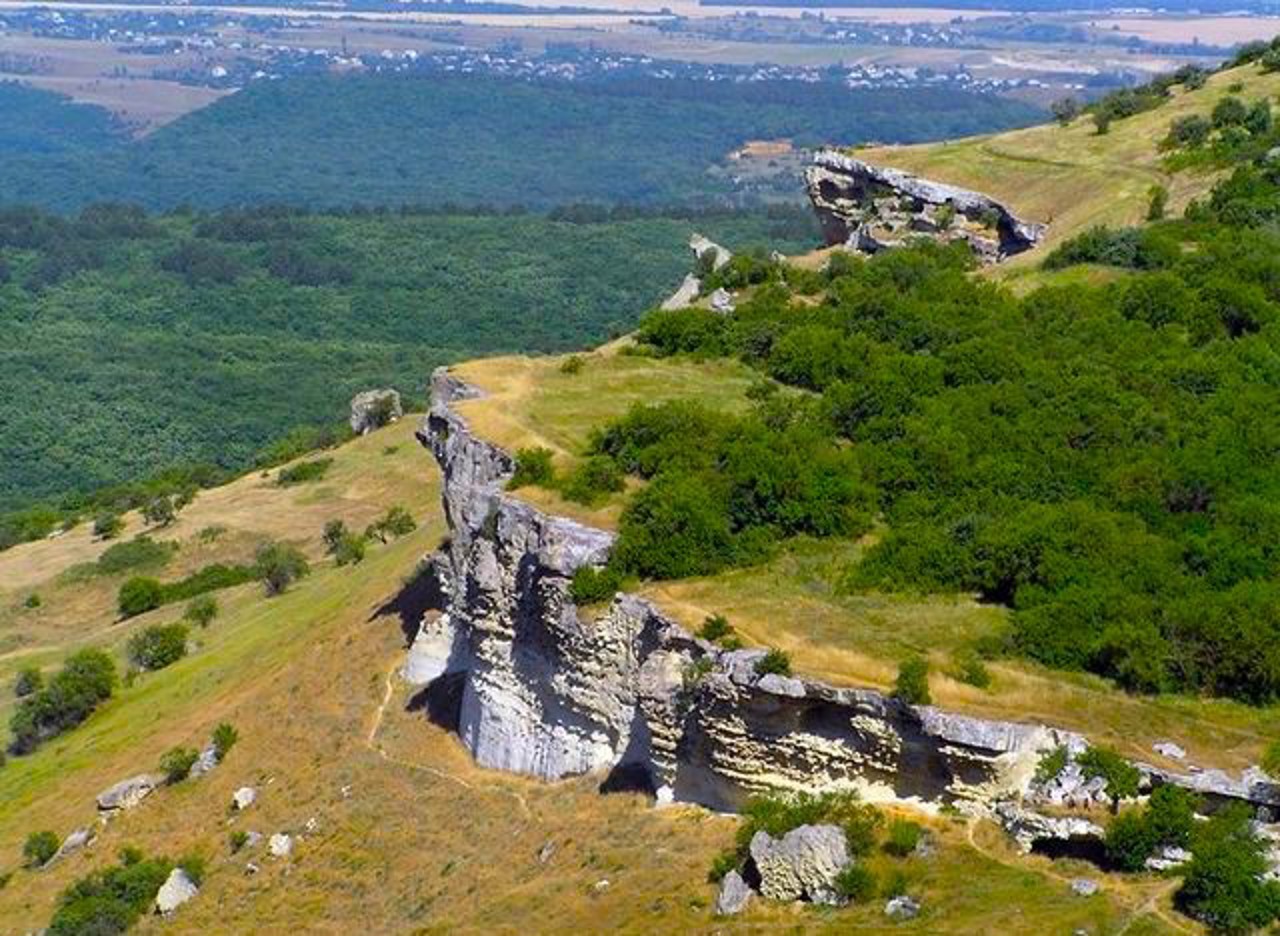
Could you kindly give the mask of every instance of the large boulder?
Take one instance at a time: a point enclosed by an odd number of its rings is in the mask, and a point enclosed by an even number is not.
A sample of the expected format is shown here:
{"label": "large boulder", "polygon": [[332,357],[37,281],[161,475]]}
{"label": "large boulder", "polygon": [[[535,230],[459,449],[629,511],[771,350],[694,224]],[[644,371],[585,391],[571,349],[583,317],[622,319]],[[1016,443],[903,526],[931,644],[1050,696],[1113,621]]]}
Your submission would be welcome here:
{"label": "large boulder", "polygon": [[401,399],[399,394],[396,390],[388,388],[365,391],[357,394],[351,400],[350,426],[355,433],[363,435],[399,419],[403,414]]}
{"label": "large boulder", "polygon": [[95,837],[92,829],[86,827],[75,830],[66,837],[49,863],[60,860],[84,848]]}
{"label": "large boulder", "polygon": [[721,916],[734,915],[742,911],[749,902],[753,892],[740,873],[736,870],[731,870],[722,880],[716,903],[716,914]]}
{"label": "large boulder", "polygon": [[760,891],[765,896],[776,900],[789,901],[804,899],[823,904],[835,904],[841,902],[835,887],[836,878],[850,862],[844,830],[834,825],[803,825],[788,832],[779,840],[762,831],[757,832],[750,842],[750,853],[761,881]]}
{"label": "large boulder", "polygon": [[173,869],[168,877],[157,893],[155,900],[155,912],[168,917],[180,907],[198,894],[198,887],[183,868],[178,867]]}
{"label": "large boulder", "polygon": [[217,748],[213,744],[209,744],[202,751],[190,769],[188,776],[191,779],[196,779],[212,771],[219,764]]}
{"label": "large boulder", "polygon": [[257,796],[257,792],[255,788],[246,786],[238,789],[233,793],[233,798],[232,803],[235,810],[240,811],[246,809],[256,801]]}
{"label": "large boulder", "polygon": [[98,809],[105,812],[134,808],[155,789],[163,783],[166,778],[161,774],[142,774],[119,782],[98,794],[97,799]]}

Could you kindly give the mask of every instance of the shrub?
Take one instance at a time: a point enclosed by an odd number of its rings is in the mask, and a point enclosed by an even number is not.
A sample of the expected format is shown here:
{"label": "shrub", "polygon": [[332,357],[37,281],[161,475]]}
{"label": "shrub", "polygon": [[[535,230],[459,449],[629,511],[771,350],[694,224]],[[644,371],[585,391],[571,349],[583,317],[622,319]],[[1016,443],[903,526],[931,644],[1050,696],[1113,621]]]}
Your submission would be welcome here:
{"label": "shrub", "polygon": [[898,857],[906,857],[912,854],[920,844],[924,829],[917,823],[902,819],[897,819],[890,823],[884,848],[889,853]]}
{"label": "shrub", "polygon": [[377,538],[381,543],[386,543],[389,538],[398,538],[414,531],[417,525],[411,514],[403,506],[392,506],[385,514],[366,529],[365,538]]}
{"label": "shrub", "polygon": [[1213,109],[1211,119],[1213,127],[1220,129],[1224,127],[1242,125],[1248,115],[1248,109],[1242,100],[1229,94],[1220,99]]}
{"label": "shrub", "polygon": [[1252,831],[1248,807],[1237,803],[1219,812],[1208,821],[1197,827],[1191,846],[1192,857],[1184,869],[1182,886],[1175,895],[1175,903],[1179,909],[1204,923],[1213,931],[1227,933],[1243,933],[1268,926],[1280,916],[1280,883],[1261,880],[1268,867],[1265,843]]}
{"label": "shrub", "polygon": [[207,862],[203,855],[195,852],[189,852],[180,857],[177,864],[187,875],[196,886],[200,886],[204,883],[207,867]]}
{"label": "shrub", "polygon": [[229,842],[230,850],[233,854],[239,852],[248,842],[248,834],[246,831],[237,829],[232,831],[229,835]]}
{"label": "shrub", "polygon": [[212,741],[219,761],[223,760],[239,739],[238,731],[229,723],[223,722],[216,726],[212,735]]}
{"label": "shrub", "polygon": [[1068,751],[1065,746],[1061,745],[1054,748],[1042,756],[1037,766],[1034,777],[1035,782],[1039,784],[1047,783],[1057,777],[1066,768],[1069,758]]}
{"label": "shrub", "polygon": [[851,903],[864,903],[874,898],[877,892],[877,882],[874,872],[860,863],[855,862],[848,865],[839,872],[833,883],[837,894]]}
{"label": "shrub", "polygon": [[61,670],[50,679],[45,687],[22,700],[11,718],[11,750],[21,754],[33,750],[42,742],[81,723],[89,716],[99,703],[110,697],[116,684],[116,670],[111,658],[99,649],[85,649],[67,658]]}
{"label": "shrub", "polygon": [[698,632],[697,636],[707,641],[716,642],[728,636],[733,633],[733,629],[728,620],[722,615],[714,614],[705,618],[704,622]]}
{"label": "shrub", "polygon": [[893,695],[900,700],[910,705],[922,705],[929,704],[931,700],[928,682],[928,661],[922,656],[913,656],[900,664]]}
{"label": "shrub", "polygon": [[48,863],[56,853],[61,842],[58,837],[53,831],[38,831],[28,835],[23,847],[23,856],[28,867],[35,868],[40,867]]}
{"label": "shrub", "polygon": [[1092,116],[1095,126],[1095,131],[1096,135],[1103,135],[1108,134],[1112,117],[1110,113],[1106,112],[1095,112]]}
{"label": "shrub", "polygon": [[215,597],[208,594],[195,597],[187,606],[184,612],[184,619],[203,628],[207,627],[217,616],[219,612],[219,606]]}
{"label": "shrub", "polygon": [[24,698],[37,692],[44,686],[44,679],[42,671],[36,666],[27,666],[20,670],[14,684],[14,695],[18,698]]}
{"label": "shrub", "polygon": [[119,574],[127,571],[161,567],[169,561],[178,548],[177,543],[157,542],[146,536],[141,536],[127,542],[113,544],[100,555],[95,564],[94,569],[98,574],[107,575]]}
{"label": "shrub", "polygon": [[990,686],[992,679],[991,675],[983,660],[976,653],[968,652],[960,655],[957,662],[956,677],[962,682],[980,689],[985,689]]}
{"label": "shrub", "polygon": [[554,481],[554,467],[552,462],[553,454],[551,450],[541,447],[519,449],[516,453],[514,471],[506,487],[512,490],[527,486],[550,487]]}
{"label": "shrub", "polygon": [[1153,185],[1149,191],[1149,203],[1146,217],[1147,221],[1157,221],[1164,218],[1168,199],[1168,191],[1163,185]]}
{"label": "shrub", "polygon": [[258,549],[255,558],[258,576],[264,584],[267,596],[276,596],[287,590],[289,586],[309,573],[310,567],[305,557],[297,547],[287,544],[273,543],[264,545]]}
{"label": "shrub", "polygon": [[621,589],[622,575],[613,567],[598,568],[588,565],[579,567],[573,575],[570,591],[574,602],[578,604],[595,604],[610,600]]}
{"label": "shrub", "polygon": [[1174,119],[1171,123],[1168,132],[1161,145],[1166,148],[1189,147],[1196,147],[1204,144],[1209,138],[1212,128],[1211,122],[1206,118],[1200,115],[1188,115]]}
{"label": "shrub", "polygon": [[236,586],[260,577],[257,566],[238,565],[230,566],[219,563],[215,563],[203,567],[196,572],[177,581],[163,585],[161,599],[163,603],[187,600],[208,592]]}
{"label": "shrub", "polygon": [[42,605],[42,600],[39,594],[33,592],[27,596],[23,603],[23,607],[28,610],[33,610],[38,608]]}
{"label": "shrub", "polygon": [[165,782],[171,785],[176,784],[186,779],[199,756],[196,751],[181,747],[175,747],[164,754],[161,759],[159,767],[161,772],[165,775]]}
{"label": "shrub", "polygon": [[1151,829],[1154,839],[1158,844],[1185,848],[1190,842],[1196,823],[1195,816],[1200,803],[1199,797],[1191,791],[1167,783],[1156,788],[1149,798],[1145,808],[1144,817]]}
{"label": "shrub", "polygon": [[592,505],[608,494],[622,491],[625,486],[623,474],[613,459],[602,455],[594,455],[580,462],[570,473],[563,483],[562,491],[569,500],[586,505]]}
{"label": "shrub", "polygon": [[291,486],[318,481],[326,475],[333,463],[333,458],[321,458],[295,464],[281,470],[276,478],[278,486]]}
{"label": "shrub", "polygon": [[178,508],[174,499],[169,496],[165,495],[153,498],[142,507],[143,518],[150,524],[159,527],[165,527],[170,525],[175,521]]}
{"label": "shrub", "polygon": [[348,534],[341,539],[333,553],[336,565],[343,566],[358,564],[364,560],[366,552],[366,538]]}
{"label": "shrub", "polygon": [[1061,126],[1067,126],[1082,112],[1083,107],[1079,100],[1073,97],[1067,97],[1053,101],[1050,106],[1051,113]]}
{"label": "shrub", "polygon": [[574,354],[565,359],[561,364],[559,369],[561,373],[572,376],[580,373],[585,368],[585,361],[581,356]]}
{"label": "shrub", "polygon": [[769,674],[784,676],[791,676],[791,662],[788,654],[778,648],[770,648],[762,657],[757,660],[754,667],[756,674],[761,676]]}
{"label": "shrub", "polygon": [[111,512],[101,512],[94,519],[92,530],[93,535],[102,539],[113,539],[121,533],[124,527],[123,521],[118,514]]}
{"label": "shrub", "polygon": [[161,583],[152,578],[137,576],[129,579],[123,583],[118,592],[118,609],[123,618],[136,616],[159,607],[162,603],[163,593]]}
{"label": "shrub", "polygon": [[326,553],[331,555],[335,553],[344,539],[350,535],[350,531],[344,521],[340,519],[333,519],[326,523],[322,532],[322,540],[325,545]]}
{"label": "shrub", "polygon": [[188,633],[187,627],[182,622],[163,625],[152,625],[133,635],[127,643],[127,655],[131,662],[142,670],[155,671],[168,666],[185,656]]}
{"label": "shrub", "polygon": [[1146,861],[1152,854],[1157,846],[1153,829],[1139,810],[1130,810],[1116,816],[1106,828],[1105,847],[1108,861],[1121,870],[1130,871],[1142,870]]}
{"label": "shrub", "polygon": [[1139,770],[1114,751],[1104,747],[1091,746],[1076,759],[1086,778],[1103,777],[1106,782],[1105,791],[1112,801],[1113,810],[1117,809],[1120,800],[1137,796],[1140,775]]}
{"label": "shrub", "polygon": [[736,869],[740,864],[742,859],[736,849],[729,849],[717,855],[713,860],[708,873],[708,880],[712,883],[718,883],[731,871]]}
{"label": "shrub", "polygon": [[869,854],[874,848],[882,817],[877,809],[861,802],[856,791],[831,791],[820,794],[802,792],[797,794],[756,796],[747,801],[742,810],[743,821],[737,830],[736,841],[740,855],[747,856],[751,838],[759,831],[764,831],[776,839],[801,825],[822,824],[838,825],[844,831],[849,854],[855,858]]}
{"label": "shrub", "polygon": [[112,936],[126,932],[142,915],[150,910],[157,893],[172,869],[172,864],[164,859],[146,859],[135,849],[122,849],[120,864],[94,872],[72,884],[60,895],[56,909],[45,936]]}

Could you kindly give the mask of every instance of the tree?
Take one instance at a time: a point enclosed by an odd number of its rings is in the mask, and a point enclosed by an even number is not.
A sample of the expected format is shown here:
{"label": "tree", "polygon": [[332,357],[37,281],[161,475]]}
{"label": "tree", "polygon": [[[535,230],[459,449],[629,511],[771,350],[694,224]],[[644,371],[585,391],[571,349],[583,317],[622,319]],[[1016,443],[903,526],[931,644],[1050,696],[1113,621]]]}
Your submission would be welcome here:
{"label": "tree", "polygon": [[1079,116],[1083,109],[1079,100],[1069,96],[1053,101],[1050,106],[1051,113],[1061,126],[1067,126]]}
{"label": "tree", "polygon": [[1091,746],[1076,759],[1086,778],[1091,779],[1101,777],[1106,780],[1105,792],[1111,799],[1113,812],[1118,810],[1119,801],[1137,796],[1140,777],[1140,771],[1112,749],[1103,747]]}
{"label": "tree", "polygon": [[95,517],[92,530],[94,536],[107,540],[117,537],[123,529],[124,525],[123,521],[117,513],[111,512],[101,512]]}
{"label": "tree", "polygon": [[1182,911],[1206,924],[1213,931],[1223,933],[1245,933],[1268,925],[1280,917],[1280,884],[1274,881],[1263,881],[1262,876],[1268,867],[1264,842],[1251,830],[1249,809],[1238,802],[1222,810],[1196,829],[1191,848],[1192,857],[1183,870],[1183,882],[1175,897],[1175,903]]}
{"label": "tree", "polygon": [[1110,113],[1106,111],[1097,111],[1092,115],[1095,126],[1095,131],[1096,135],[1103,135],[1108,134],[1112,117]]}
{"label": "tree", "polygon": [[121,615],[126,618],[136,616],[159,607],[163,600],[163,586],[155,579],[141,576],[137,576],[124,581],[118,593],[118,609]]}
{"label": "tree", "polygon": [[100,702],[112,696],[116,681],[115,665],[105,652],[95,649],[84,649],[67,658],[61,670],[50,679],[45,687],[22,700],[10,721],[11,750],[20,754],[28,753],[44,741],[84,721]]}
{"label": "tree", "polygon": [[30,833],[24,843],[23,855],[28,867],[37,868],[47,864],[57,852],[60,842],[58,837],[54,832],[46,830]]}
{"label": "tree", "polygon": [[543,447],[520,448],[515,454],[515,467],[512,475],[507,484],[508,489],[513,490],[528,486],[536,486],[549,487],[554,479],[553,453],[550,449]]}
{"label": "tree", "polygon": [[925,657],[917,655],[909,658],[901,663],[895,684],[894,696],[902,701],[912,705],[930,704],[931,700],[928,682],[929,663]]}
{"label": "tree", "polygon": [[327,554],[334,554],[345,537],[349,536],[349,531],[344,521],[340,519],[332,519],[325,524],[322,534],[322,540],[325,545]]}
{"label": "tree", "polygon": [[141,669],[151,671],[158,670],[170,665],[185,656],[188,633],[186,626],[180,623],[164,625],[152,625],[133,635],[127,643],[127,654],[131,662]]}
{"label": "tree", "polygon": [[310,567],[305,557],[297,547],[288,544],[272,543],[261,546],[256,553],[256,567],[269,597],[285,592],[291,584],[309,573]]}
{"label": "tree", "polygon": [[1227,95],[1220,99],[1213,109],[1211,119],[1214,127],[1220,129],[1230,126],[1242,125],[1248,116],[1248,108],[1240,98],[1231,95]]}
{"label": "tree", "polygon": [[1119,869],[1127,871],[1138,871],[1143,869],[1146,861],[1152,854],[1157,845],[1153,829],[1139,810],[1129,810],[1116,816],[1106,828],[1105,847],[1108,860]]}
{"label": "tree", "polygon": [[219,612],[219,606],[215,597],[209,593],[195,597],[188,605],[184,613],[184,619],[203,628],[207,627],[217,616]]}
{"label": "tree", "polygon": [[171,525],[176,518],[177,511],[173,498],[167,495],[163,495],[150,499],[142,509],[143,515],[149,524],[159,527],[165,527]]}
{"label": "tree", "polygon": [[341,540],[334,551],[335,562],[339,566],[353,565],[362,562],[366,553],[366,538],[348,533]]}

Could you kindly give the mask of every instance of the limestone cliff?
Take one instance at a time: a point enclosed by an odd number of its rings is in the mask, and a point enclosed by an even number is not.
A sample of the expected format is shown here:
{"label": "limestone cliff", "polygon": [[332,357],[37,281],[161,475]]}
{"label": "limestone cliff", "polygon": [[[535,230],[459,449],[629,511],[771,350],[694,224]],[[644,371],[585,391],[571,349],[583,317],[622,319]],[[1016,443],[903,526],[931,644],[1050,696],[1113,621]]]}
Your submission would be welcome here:
{"label": "limestone cliff", "polygon": [[944,241],[965,240],[984,263],[994,263],[1034,247],[1044,235],[1044,226],[1019,219],[1003,204],[984,194],[920,178],[899,170],[876,166],[831,149],[818,152],[805,176],[808,195],[818,216],[827,244],[841,244],[865,253],[874,253],[922,237]]}
{"label": "limestone cliff", "polygon": [[[411,648],[407,671],[422,685],[432,714],[451,725],[481,765],[553,779],[589,772],[605,774],[605,783],[647,788],[660,798],[731,810],[749,793],[771,787],[815,789],[837,785],[857,786],[871,801],[906,800],[935,804],[958,800],[990,801],[1026,791],[1040,752],[1061,744],[1080,750],[1085,742],[1080,736],[1041,725],[984,720],[902,703],[875,690],[835,687],[805,679],[755,674],[759,650],[724,651],[692,636],[648,601],[624,593],[593,618],[574,605],[570,593],[571,575],[579,566],[606,562],[613,534],[541,512],[502,490],[514,467],[508,453],[476,436],[452,403],[478,393],[440,369],[433,377],[432,407],[419,434],[443,468],[443,503],[452,538],[431,560],[444,607],[425,621]],[[1277,787],[1248,776],[1238,783],[1212,771],[1182,776],[1148,770],[1149,777],[1260,804],[1280,803]],[[1224,782],[1205,784],[1211,774]]]}

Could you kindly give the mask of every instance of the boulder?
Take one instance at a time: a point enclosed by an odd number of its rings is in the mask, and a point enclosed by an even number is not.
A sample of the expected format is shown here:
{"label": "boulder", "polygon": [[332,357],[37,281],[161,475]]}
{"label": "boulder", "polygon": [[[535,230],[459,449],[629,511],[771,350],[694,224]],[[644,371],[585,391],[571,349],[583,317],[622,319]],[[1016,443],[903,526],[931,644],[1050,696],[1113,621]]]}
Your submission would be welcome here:
{"label": "boulder", "polygon": [[246,809],[256,801],[257,793],[255,788],[246,786],[238,789],[233,793],[232,803],[235,810],[240,811]]}
{"label": "boulder", "polygon": [[387,388],[365,391],[355,395],[350,402],[350,425],[354,433],[362,435],[398,419],[404,414],[400,396],[396,390]]}
{"label": "boulder", "polygon": [[806,694],[803,680],[774,673],[768,673],[759,679],[757,685],[759,689],[768,693],[796,698],[804,698]]}
{"label": "boulder", "polygon": [[164,916],[168,916],[175,912],[178,908],[196,896],[198,888],[194,881],[190,878],[184,869],[179,867],[173,869],[166,880],[157,893],[155,900],[155,911]]}
{"label": "boulder", "polygon": [[135,807],[155,789],[163,783],[166,778],[161,774],[141,774],[119,782],[98,794],[97,805],[99,810],[106,812],[128,809]]}
{"label": "boulder", "polygon": [[218,764],[218,756],[216,747],[211,744],[202,750],[190,769],[188,776],[191,779],[196,779],[212,771]]}
{"label": "boulder", "polygon": [[722,288],[718,288],[711,294],[710,301],[710,306],[712,310],[720,314],[728,314],[733,312],[735,307],[733,301],[732,295],[726,290]]}
{"label": "boulder", "polygon": [[703,261],[705,255],[712,254],[711,264],[713,272],[719,270],[732,259],[732,254],[729,250],[700,234],[695,233],[690,237],[689,246],[698,261]]}
{"label": "boulder", "polygon": [[1070,885],[1072,893],[1078,896],[1085,897],[1089,897],[1095,895],[1099,890],[1099,884],[1094,880],[1086,878],[1077,878],[1072,880]]}
{"label": "boulder", "polygon": [[1186,755],[1185,750],[1174,742],[1168,741],[1162,741],[1153,744],[1153,749],[1156,753],[1174,760],[1183,760]]}
{"label": "boulder", "polygon": [[291,836],[283,833],[276,833],[271,836],[268,842],[268,850],[271,856],[278,858],[286,858],[291,855],[293,847],[293,841]]}
{"label": "boulder", "polygon": [[731,870],[722,880],[716,902],[715,913],[721,916],[734,915],[742,911],[749,902],[753,892],[737,870]]}
{"label": "boulder", "polygon": [[884,913],[891,918],[897,920],[913,919],[919,914],[921,907],[918,901],[906,895],[899,895],[887,901],[884,908]]}
{"label": "boulder", "polygon": [[687,308],[698,296],[701,290],[701,283],[698,277],[692,274],[687,274],[676,291],[661,304],[661,309],[665,311],[673,311]]}
{"label": "boulder", "polygon": [[1185,849],[1174,846],[1163,846],[1156,851],[1156,853],[1146,859],[1144,866],[1147,870],[1158,872],[1170,870],[1188,862],[1192,857],[1190,852]]}
{"label": "boulder", "polygon": [[750,854],[761,880],[760,892],[771,899],[787,901],[807,899],[815,903],[834,904],[841,902],[835,887],[836,878],[850,862],[844,830],[835,825],[803,825],[786,833],[780,840],[763,831],[757,832],[750,842]]}
{"label": "boulder", "polygon": [[80,828],[69,834],[63,841],[50,862],[50,864],[78,851],[88,844],[94,838],[94,831],[88,828]]}

